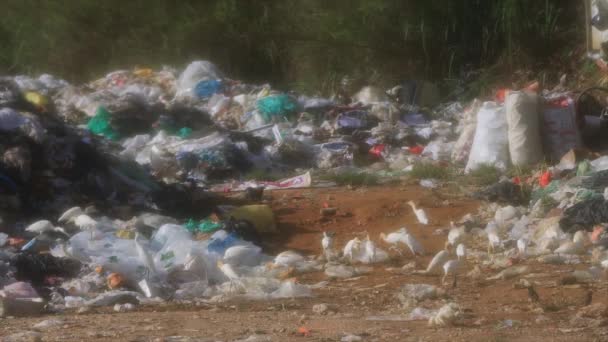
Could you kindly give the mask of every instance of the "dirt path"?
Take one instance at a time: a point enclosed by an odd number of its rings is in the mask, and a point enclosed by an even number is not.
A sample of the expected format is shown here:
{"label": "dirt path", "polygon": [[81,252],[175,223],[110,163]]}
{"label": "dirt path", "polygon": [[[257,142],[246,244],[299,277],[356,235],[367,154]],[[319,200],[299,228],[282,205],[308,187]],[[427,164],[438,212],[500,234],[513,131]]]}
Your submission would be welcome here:
{"label": "dirt path", "polygon": [[[330,280],[326,286],[314,291],[314,298],[265,302],[233,302],[217,304],[170,304],[158,306],[139,306],[135,312],[115,313],[109,308],[95,309],[83,314],[67,313],[31,318],[8,318],[0,320],[0,335],[4,336],[30,329],[35,323],[51,318],[62,319],[63,323],[42,332],[43,341],[229,341],[247,338],[254,334],[264,335],[272,341],[339,341],[347,333],[357,335],[366,341],[608,341],[608,329],[604,328],[606,319],[590,321],[572,319],[583,305],[590,289],[594,304],[608,302],[608,291],[603,282],[592,286],[579,284],[564,286],[558,285],[559,278],[575,268],[569,265],[549,266],[526,260],[535,277],[529,279],[543,286],[536,287],[544,306],[551,306],[552,310],[544,310],[529,301],[527,291],[513,288],[518,279],[484,282],[461,277],[456,289],[446,288],[443,299],[419,303],[422,308],[437,308],[445,299],[457,302],[469,316],[465,325],[438,329],[429,328],[425,321],[396,321],[391,319],[402,318],[403,309],[395,294],[404,284],[423,283],[440,286],[440,278],[400,274],[396,269],[414,259],[407,255],[375,267],[371,273],[353,279]],[[338,247],[354,236],[369,236],[376,241],[380,232],[389,232],[405,225],[420,239],[426,249],[433,254],[443,246],[446,236],[434,234],[437,229],[448,227],[449,222],[477,209],[478,203],[469,200],[444,198],[437,193],[418,187],[383,187],[353,189],[341,188],[277,191],[272,194],[272,204],[278,218],[281,234],[266,240],[267,249],[273,252],[295,249],[307,254],[319,254],[322,230],[336,231]],[[432,223],[428,227],[417,224],[414,214],[406,204],[407,200],[416,200],[427,211]],[[298,281],[308,285],[327,279],[321,272],[298,275]],[[323,316],[313,313],[312,306],[320,303],[330,304],[335,311]],[[338,207],[337,216],[321,220],[319,210],[324,206]],[[417,265],[426,265],[431,256],[416,259]],[[305,326],[311,333],[303,337],[297,330]],[[498,272],[483,268],[484,277]]]}

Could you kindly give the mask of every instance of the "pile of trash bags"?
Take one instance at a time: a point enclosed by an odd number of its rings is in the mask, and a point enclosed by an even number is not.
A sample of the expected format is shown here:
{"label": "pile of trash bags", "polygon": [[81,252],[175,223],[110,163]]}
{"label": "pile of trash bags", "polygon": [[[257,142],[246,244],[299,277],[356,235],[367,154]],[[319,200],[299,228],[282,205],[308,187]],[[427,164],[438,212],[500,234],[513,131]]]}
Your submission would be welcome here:
{"label": "pile of trash bags", "polygon": [[[270,207],[258,204],[265,189],[310,187],[319,172],[377,170],[378,161],[389,172],[407,174],[416,163],[452,163],[468,173],[486,164],[504,170],[512,165],[520,167],[535,165],[545,159],[559,160],[567,152],[582,146],[571,93],[563,92],[540,92],[531,88],[497,94],[495,101],[441,104],[428,100],[439,96],[417,96],[416,87],[433,92],[432,87],[406,82],[386,91],[367,86],[355,94],[339,94],[333,98],[312,97],[230,79],[209,61],[194,61],[181,71],[172,68],[120,70],[85,85],[74,85],[50,75],[5,77],[0,79],[0,284],[5,302],[22,301],[14,307],[40,307],[40,303],[50,303],[54,309],[141,302],[169,299],[245,297],[259,299],[311,296],[311,289],[290,278],[293,273],[324,269],[318,261],[289,251],[273,257],[263,253],[258,236],[276,229]],[[500,227],[514,239],[532,239],[527,219],[540,219],[555,202],[565,213],[550,230],[557,242],[579,229],[589,229],[608,220],[604,190],[608,184],[608,162],[602,158],[582,163],[565,161],[543,172],[528,207],[517,182],[506,180],[477,194],[483,199],[521,206],[495,215]],[[246,202],[232,203],[215,192],[243,191]],[[250,178],[256,171],[266,175],[294,175],[280,181],[263,181]],[[355,274],[356,270],[333,265],[330,274]],[[369,255],[354,255],[357,261],[369,263]],[[577,176],[565,182],[574,169]]]}

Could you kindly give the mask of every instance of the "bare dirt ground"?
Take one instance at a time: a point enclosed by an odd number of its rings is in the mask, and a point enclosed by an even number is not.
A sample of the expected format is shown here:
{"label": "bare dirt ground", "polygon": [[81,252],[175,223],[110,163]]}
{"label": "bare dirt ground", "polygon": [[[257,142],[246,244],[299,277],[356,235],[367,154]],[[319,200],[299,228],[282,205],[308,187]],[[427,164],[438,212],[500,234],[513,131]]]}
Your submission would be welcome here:
{"label": "bare dirt ground", "polygon": [[[85,313],[70,312],[31,318],[6,318],[0,320],[0,336],[32,329],[33,325],[45,319],[61,319],[63,323],[41,332],[43,341],[229,341],[251,338],[247,341],[264,341],[269,339],[254,339],[251,335],[263,335],[273,341],[340,341],[345,334],[354,334],[366,341],[608,341],[606,318],[573,319],[584,305],[591,290],[593,304],[608,303],[608,293],[606,283],[559,285],[559,279],[576,268],[571,265],[549,266],[530,260],[521,263],[530,266],[542,305],[531,303],[526,290],[513,287],[518,279],[480,282],[461,276],[457,288],[445,287],[445,299],[424,302],[418,306],[429,308],[440,307],[443,300],[454,301],[464,308],[468,317],[462,325],[443,328],[429,328],[426,321],[393,320],[405,312],[394,294],[405,284],[423,283],[441,286],[441,278],[402,274],[394,270],[413,260],[408,254],[402,257],[397,256],[387,263],[374,265],[372,272],[352,279],[330,280],[327,286],[313,291],[315,297],[267,302],[231,302],[219,304],[172,304],[138,307],[134,312],[114,313],[111,308],[95,309]],[[446,236],[433,234],[437,229],[449,227],[449,222],[477,209],[479,202],[460,198],[447,198],[438,191],[431,191],[415,186],[379,186],[352,189],[336,188],[278,191],[272,192],[272,203],[282,233],[266,240],[266,249],[272,253],[293,249],[308,254],[319,254],[321,232],[327,230],[336,231],[337,247],[355,236],[364,237],[367,233],[376,242],[380,232],[389,232],[406,225],[430,253],[416,261],[420,269],[425,267],[433,254],[443,247]],[[418,201],[432,221],[429,226],[419,225],[412,211],[405,203],[409,200]],[[312,285],[327,278],[323,273],[298,274],[298,282]],[[320,220],[319,210],[324,206],[338,207],[337,216],[326,220]],[[330,304],[335,311],[322,315],[314,314],[312,306],[320,303]],[[498,271],[482,268],[484,275],[492,275]]]}

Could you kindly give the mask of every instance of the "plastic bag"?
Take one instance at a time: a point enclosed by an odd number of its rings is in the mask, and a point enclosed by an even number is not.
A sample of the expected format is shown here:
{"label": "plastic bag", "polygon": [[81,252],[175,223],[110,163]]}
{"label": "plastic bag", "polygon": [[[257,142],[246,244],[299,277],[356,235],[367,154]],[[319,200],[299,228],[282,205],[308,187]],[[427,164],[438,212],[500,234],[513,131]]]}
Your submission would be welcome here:
{"label": "plastic bag", "polygon": [[222,90],[223,84],[221,80],[217,80],[213,79],[214,80],[207,80],[201,81],[196,85],[194,89],[194,93],[197,97],[201,99],[205,99],[210,97],[216,93],[220,92]]}
{"label": "plastic bag", "polygon": [[436,140],[429,143],[424,149],[421,156],[426,156],[436,161],[448,161],[450,158],[450,152],[452,149],[453,143],[447,143],[440,140]]}
{"label": "plastic bag", "polygon": [[551,99],[545,99],[542,112],[543,125],[542,126],[542,132],[544,140],[545,149],[550,156],[555,160],[560,160],[561,157],[570,150],[581,146],[581,140],[579,131],[575,119],[576,115],[573,98],[565,96]]}
{"label": "plastic bag", "polygon": [[152,237],[151,242],[152,248],[156,249],[160,249],[164,246],[170,241],[188,241],[192,240],[191,233],[181,225],[173,224],[165,224],[159,228]]}
{"label": "plastic bag", "polygon": [[406,304],[410,304],[420,302],[429,299],[436,299],[439,293],[437,287],[433,285],[425,284],[405,284],[400,290],[398,294],[398,298],[402,303]]}
{"label": "plastic bag", "polygon": [[463,126],[460,135],[453,148],[451,158],[453,163],[461,164],[466,162],[469,156],[475,135],[477,120],[477,114],[482,104],[479,100],[475,99],[469,107],[465,110],[461,124]]}
{"label": "plastic bag", "polygon": [[336,120],[336,128],[340,133],[344,134],[348,134],[353,132],[354,130],[365,129],[370,127],[372,123],[370,119],[369,114],[365,111],[358,110],[354,110],[340,114]]}
{"label": "plastic bag", "polygon": [[352,166],[354,157],[354,148],[349,142],[330,142],[319,146],[320,151],[316,155],[316,163],[318,168],[323,169],[328,169],[340,166]]}
{"label": "plastic bag", "polygon": [[274,95],[265,97],[257,101],[257,107],[265,122],[269,122],[274,121],[274,118],[281,118],[286,116],[291,113],[295,112],[297,108],[297,104],[286,94],[282,94],[278,95]]}
{"label": "plastic bag", "polygon": [[270,298],[274,299],[289,298],[293,298],[310,297],[312,296],[312,292],[307,286],[299,284],[292,280],[288,280],[281,283],[280,287],[274,291],[270,294]]}
{"label": "plastic bag", "polygon": [[596,159],[590,162],[591,170],[594,172],[608,170],[608,156],[603,156],[601,157]]}
{"label": "plastic bag", "polygon": [[238,220],[244,220],[253,224],[257,232],[262,233],[276,233],[277,231],[274,214],[271,208],[267,205],[247,205],[236,208],[229,213],[230,216]]}
{"label": "plastic bag", "polygon": [[477,115],[477,122],[476,131],[473,144],[465,172],[473,170],[483,164],[489,164],[504,170],[508,167],[509,161],[508,133],[506,115],[503,107],[493,102],[484,102]]}
{"label": "plastic bag", "polygon": [[495,216],[494,218],[496,222],[500,225],[504,225],[505,224],[509,221],[516,218],[520,215],[519,211],[516,207],[510,206],[506,206],[501,208],[500,208],[495,212]]}
{"label": "plastic bag", "polygon": [[208,61],[192,61],[186,68],[179,77],[177,81],[177,96],[192,96],[194,89],[198,83],[205,80],[220,79],[222,78],[221,71],[212,63]]}
{"label": "plastic bag", "polygon": [[129,138],[124,141],[122,145],[124,149],[119,155],[124,156],[130,159],[135,159],[139,151],[151,140],[151,136],[147,134],[142,135],[137,135],[133,137]]}
{"label": "plastic bag", "polygon": [[509,148],[512,164],[518,166],[524,166],[536,164],[541,160],[543,156],[542,145],[540,137],[538,109],[538,104],[539,100],[537,95],[533,93],[523,92],[510,92],[507,97],[505,106],[508,125]]}
{"label": "plastic bag", "polygon": [[0,111],[0,131],[12,131],[20,128],[26,123],[28,119],[15,110],[8,108],[2,108]]}
{"label": "plastic bag", "polygon": [[118,133],[113,129],[110,123],[111,118],[111,114],[103,107],[98,107],[95,116],[88,121],[87,125],[88,129],[93,133],[98,135],[102,135],[111,140],[117,140],[119,137]]}

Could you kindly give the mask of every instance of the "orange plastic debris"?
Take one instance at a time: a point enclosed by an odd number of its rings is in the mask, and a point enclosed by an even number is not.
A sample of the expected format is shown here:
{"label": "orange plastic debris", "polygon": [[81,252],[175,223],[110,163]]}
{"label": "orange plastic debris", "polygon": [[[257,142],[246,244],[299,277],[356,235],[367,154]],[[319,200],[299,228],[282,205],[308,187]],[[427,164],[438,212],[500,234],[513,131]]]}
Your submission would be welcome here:
{"label": "orange plastic debris", "polygon": [[15,237],[13,238],[9,238],[8,241],[9,246],[18,247],[19,247],[25,244],[26,242],[26,240],[22,238]]}
{"label": "orange plastic debris", "polygon": [[602,226],[595,226],[591,234],[591,240],[593,243],[597,243],[598,242],[601,235],[604,231],[604,227]]}
{"label": "orange plastic debris", "polygon": [[119,274],[117,273],[111,273],[107,278],[107,284],[108,288],[113,289],[119,288],[123,286],[124,282],[124,278]]}
{"label": "orange plastic debris", "polygon": [[298,328],[298,334],[299,334],[305,337],[309,337],[311,334],[311,330],[303,326],[302,326]]}

